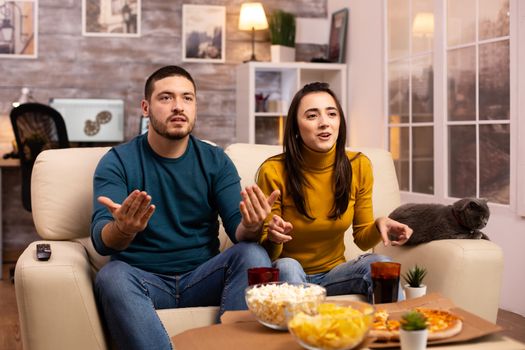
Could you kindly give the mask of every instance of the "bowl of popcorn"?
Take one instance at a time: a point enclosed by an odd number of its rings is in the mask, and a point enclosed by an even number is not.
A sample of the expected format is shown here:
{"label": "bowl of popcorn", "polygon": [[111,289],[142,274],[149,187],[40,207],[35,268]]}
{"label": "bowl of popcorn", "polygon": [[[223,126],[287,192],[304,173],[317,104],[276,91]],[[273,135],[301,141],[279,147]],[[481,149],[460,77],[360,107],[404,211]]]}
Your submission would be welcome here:
{"label": "bowl of popcorn", "polygon": [[302,312],[307,315],[317,313],[317,308],[326,298],[326,289],[316,284],[302,283],[271,282],[264,284],[258,284],[250,286],[245,290],[245,297],[248,308],[258,321],[265,326],[278,330],[287,330],[287,322],[290,316]]}
{"label": "bowl of popcorn", "polygon": [[374,314],[374,309],[372,305],[366,303],[354,301],[347,302],[321,303],[318,307],[316,315],[308,314],[301,312],[296,313],[289,318],[288,329],[298,343],[303,347],[310,350],[346,350],[353,349],[363,342],[367,335],[373,322]]}

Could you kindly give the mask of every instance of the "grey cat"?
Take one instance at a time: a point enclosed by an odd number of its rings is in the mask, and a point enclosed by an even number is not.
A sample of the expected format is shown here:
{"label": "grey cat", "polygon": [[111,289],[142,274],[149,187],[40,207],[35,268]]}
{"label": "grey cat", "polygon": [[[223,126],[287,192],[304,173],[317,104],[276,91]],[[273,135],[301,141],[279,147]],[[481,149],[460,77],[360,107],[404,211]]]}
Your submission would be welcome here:
{"label": "grey cat", "polygon": [[388,217],[407,225],[414,231],[412,235],[405,245],[415,245],[435,240],[446,239],[490,239],[484,233],[479,230],[485,227],[491,214],[486,199],[470,198],[462,198],[451,205],[433,204],[417,204],[411,203],[403,205],[394,210]]}

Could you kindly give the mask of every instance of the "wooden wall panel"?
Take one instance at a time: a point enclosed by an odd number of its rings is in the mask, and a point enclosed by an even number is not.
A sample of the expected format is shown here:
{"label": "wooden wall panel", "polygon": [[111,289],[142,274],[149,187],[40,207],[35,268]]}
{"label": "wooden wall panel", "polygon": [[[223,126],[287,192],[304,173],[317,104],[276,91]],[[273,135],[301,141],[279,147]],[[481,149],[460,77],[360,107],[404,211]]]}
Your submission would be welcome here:
{"label": "wooden wall panel", "polygon": [[[18,97],[21,86],[31,87],[36,100],[46,103],[51,97],[74,98],[122,98],[125,102],[125,136],[128,140],[136,134],[138,120],[136,116],[140,115],[140,103],[145,78],[158,67],[169,64],[180,64],[187,68],[197,81],[199,92],[209,91],[211,96],[215,90],[228,90],[230,95],[235,96],[235,66],[251,55],[251,33],[237,30],[237,25],[241,1],[223,0],[191,1],[192,4],[218,5],[227,6],[226,39],[226,63],[181,63],[182,1],[142,0],[141,38],[101,37],[82,37],[81,1],[39,0],[39,34],[38,59],[0,59],[0,114],[7,114],[12,101]],[[303,17],[326,17],[326,1],[308,0],[271,0],[263,2],[268,16],[275,8],[281,8]],[[270,61],[270,47],[268,31],[257,31],[256,36],[256,54],[259,60]],[[225,136],[220,136],[222,147],[235,140],[234,129],[235,106],[224,114],[233,121],[222,121],[232,127]],[[323,48],[316,45],[314,50],[308,45],[297,45],[297,57],[302,61],[319,55]],[[199,113],[210,114],[207,103],[201,106],[201,96],[198,96]],[[211,134],[205,136],[210,139],[216,138]]]}

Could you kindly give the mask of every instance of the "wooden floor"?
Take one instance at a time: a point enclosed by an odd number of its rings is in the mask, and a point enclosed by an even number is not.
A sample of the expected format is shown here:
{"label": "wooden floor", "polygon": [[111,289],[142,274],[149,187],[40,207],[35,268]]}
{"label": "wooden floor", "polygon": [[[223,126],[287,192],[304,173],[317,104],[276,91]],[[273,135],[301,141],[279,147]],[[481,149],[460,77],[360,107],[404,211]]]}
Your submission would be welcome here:
{"label": "wooden floor", "polygon": [[[14,285],[9,280],[9,269],[12,265],[3,264],[3,278],[0,282],[0,350],[19,350],[23,349],[22,347],[16,302]],[[498,313],[497,324],[504,328],[503,334],[521,342],[525,344],[525,317],[519,315],[511,312],[500,309]]]}
{"label": "wooden floor", "polygon": [[19,325],[14,286],[9,279],[9,269],[13,265],[3,265],[2,279],[0,282],[0,350],[22,350],[22,344]]}

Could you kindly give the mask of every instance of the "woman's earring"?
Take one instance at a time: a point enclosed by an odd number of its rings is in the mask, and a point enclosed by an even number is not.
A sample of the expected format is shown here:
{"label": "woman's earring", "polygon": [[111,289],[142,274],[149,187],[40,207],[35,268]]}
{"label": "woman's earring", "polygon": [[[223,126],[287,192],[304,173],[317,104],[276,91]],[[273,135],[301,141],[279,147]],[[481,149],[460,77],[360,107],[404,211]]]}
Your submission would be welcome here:
{"label": "woman's earring", "polygon": [[299,135],[297,134],[295,134],[295,138],[298,139],[299,137]]}

